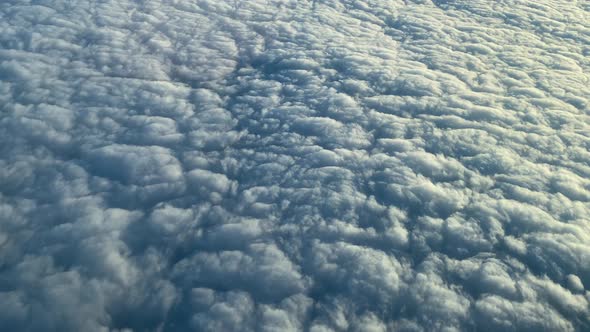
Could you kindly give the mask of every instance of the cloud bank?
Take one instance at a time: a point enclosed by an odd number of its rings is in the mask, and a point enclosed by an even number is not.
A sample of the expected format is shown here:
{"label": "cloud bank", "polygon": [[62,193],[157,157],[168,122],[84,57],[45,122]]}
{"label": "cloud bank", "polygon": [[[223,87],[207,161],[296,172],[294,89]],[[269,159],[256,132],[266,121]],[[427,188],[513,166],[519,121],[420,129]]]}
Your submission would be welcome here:
{"label": "cloud bank", "polygon": [[11,331],[583,331],[590,328],[590,6],[583,1],[526,1],[222,0],[123,0],[85,1],[6,0],[0,4],[0,324]]}

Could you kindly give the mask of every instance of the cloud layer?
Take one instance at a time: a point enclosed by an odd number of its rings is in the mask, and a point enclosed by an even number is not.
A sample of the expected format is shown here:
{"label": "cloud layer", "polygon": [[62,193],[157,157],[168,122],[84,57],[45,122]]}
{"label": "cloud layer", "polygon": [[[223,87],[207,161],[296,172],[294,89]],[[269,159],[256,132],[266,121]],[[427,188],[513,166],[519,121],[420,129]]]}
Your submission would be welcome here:
{"label": "cloud layer", "polygon": [[10,331],[472,331],[581,331],[590,329],[590,6],[583,1],[532,1],[214,0],[158,0],[52,1],[7,0],[0,4],[0,324]]}

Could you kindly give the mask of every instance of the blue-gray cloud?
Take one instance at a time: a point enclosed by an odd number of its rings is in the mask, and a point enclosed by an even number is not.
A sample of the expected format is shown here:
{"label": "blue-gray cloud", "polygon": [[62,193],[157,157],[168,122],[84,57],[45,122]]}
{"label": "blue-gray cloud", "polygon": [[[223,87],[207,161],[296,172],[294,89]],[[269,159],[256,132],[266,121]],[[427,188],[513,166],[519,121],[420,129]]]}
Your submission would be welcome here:
{"label": "blue-gray cloud", "polygon": [[590,329],[590,46],[590,7],[579,1],[505,1],[183,0],[51,1],[7,0],[0,7],[0,326],[11,331],[499,331],[585,331]]}

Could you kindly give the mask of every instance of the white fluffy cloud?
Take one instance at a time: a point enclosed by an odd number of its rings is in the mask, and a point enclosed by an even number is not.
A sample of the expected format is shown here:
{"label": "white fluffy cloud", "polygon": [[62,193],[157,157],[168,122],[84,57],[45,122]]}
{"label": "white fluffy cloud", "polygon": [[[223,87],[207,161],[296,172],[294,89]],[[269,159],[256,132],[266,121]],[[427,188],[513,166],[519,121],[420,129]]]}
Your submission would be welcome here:
{"label": "white fluffy cloud", "polygon": [[590,7],[582,1],[503,1],[239,0],[51,1],[7,0],[0,7],[0,326],[13,331],[349,331],[584,331],[590,329],[590,48]]}

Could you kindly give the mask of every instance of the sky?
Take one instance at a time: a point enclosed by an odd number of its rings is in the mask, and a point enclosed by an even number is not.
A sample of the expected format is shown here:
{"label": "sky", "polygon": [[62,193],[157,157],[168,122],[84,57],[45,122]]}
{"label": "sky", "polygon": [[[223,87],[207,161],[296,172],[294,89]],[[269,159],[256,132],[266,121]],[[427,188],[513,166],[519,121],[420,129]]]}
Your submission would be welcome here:
{"label": "sky", "polygon": [[589,1],[459,0],[3,0],[0,4],[0,324],[7,331],[87,331],[91,332],[174,331],[590,331],[590,5]]}

